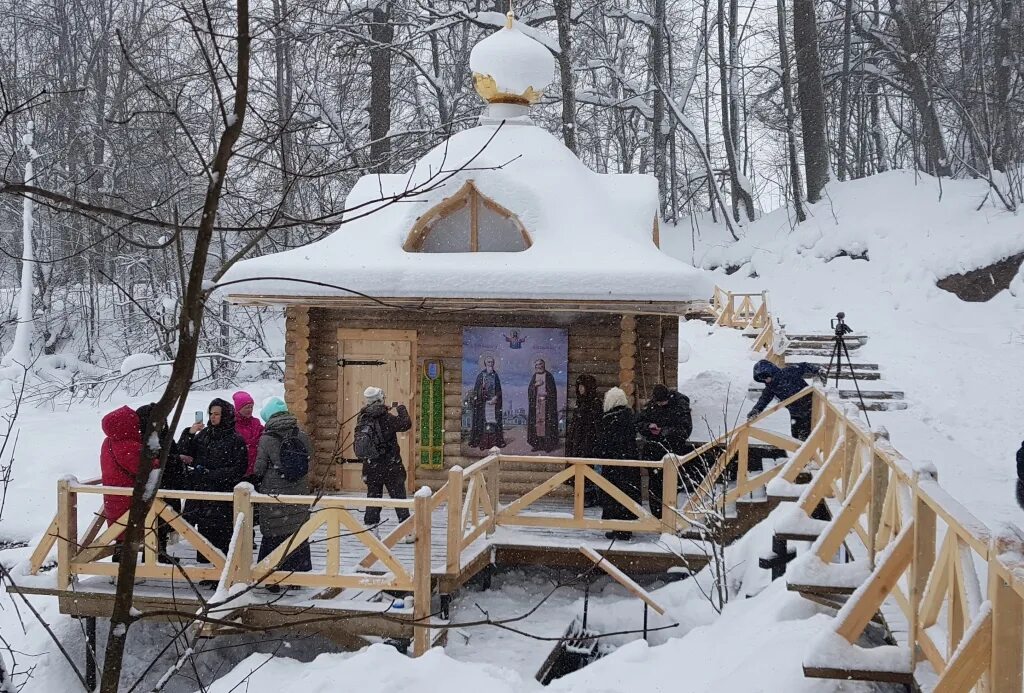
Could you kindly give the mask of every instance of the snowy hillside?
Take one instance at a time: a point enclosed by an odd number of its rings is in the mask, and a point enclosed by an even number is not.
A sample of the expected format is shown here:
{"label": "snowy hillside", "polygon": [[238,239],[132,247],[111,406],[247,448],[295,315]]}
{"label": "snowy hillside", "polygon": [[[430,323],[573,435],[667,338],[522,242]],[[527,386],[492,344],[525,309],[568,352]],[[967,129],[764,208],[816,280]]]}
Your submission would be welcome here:
{"label": "snowy hillside", "polygon": [[[895,171],[860,180],[829,185],[824,201],[808,208],[812,218],[794,230],[790,210],[779,210],[746,227],[741,242],[731,243],[724,229],[703,218],[692,236],[688,223],[663,234],[663,248],[681,258],[707,268],[740,268],[732,274],[721,273],[717,283],[732,291],[770,291],[772,311],[783,321],[788,332],[830,332],[830,318],[844,310],[853,329],[870,337],[856,358],[881,364],[886,380],[906,393],[909,410],[871,413],[871,424],[886,426],[896,447],[911,459],[935,462],[941,483],[983,521],[1024,523],[1024,515],[1014,500],[1014,454],[1024,438],[1024,294],[1017,298],[1004,291],[987,303],[967,303],[934,285],[938,278],[987,265],[1024,250],[1024,219],[985,202],[988,187],[981,181],[942,181],[914,172]],[[702,326],[688,325],[682,339],[714,339],[713,368],[733,371],[736,384],[749,383],[749,366],[721,356],[721,343],[734,344],[735,336],[706,337]],[[711,367],[702,360],[700,344],[690,344],[695,357],[681,368],[681,382]]]}

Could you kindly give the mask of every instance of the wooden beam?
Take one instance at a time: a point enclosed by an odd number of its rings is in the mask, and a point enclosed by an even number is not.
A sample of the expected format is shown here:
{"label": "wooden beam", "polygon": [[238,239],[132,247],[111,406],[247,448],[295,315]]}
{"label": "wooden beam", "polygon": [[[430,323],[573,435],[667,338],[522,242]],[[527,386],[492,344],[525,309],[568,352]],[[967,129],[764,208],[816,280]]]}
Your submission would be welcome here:
{"label": "wooden beam", "polygon": [[446,572],[450,574],[458,574],[460,567],[464,517],[462,517],[464,476],[462,468],[454,467],[448,471],[448,483],[447,519],[446,534],[447,538],[446,549]]}
{"label": "wooden beam", "polygon": [[866,589],[858,593],[850,608],[836,625],[835,632],[851,644],[855,644],[886,598],[896,585],[899,578],[911,564],[913,556],[913,523],[908,527],[904,527],[897,539],[892,550],[872,573],[868,580]]}
{"label": "wooden beam", "polygon": [[617,567],[608,562],[604,557],[589,546],[582,546],[579,550],[598,567],[600,568],[635,596],[639,598],[660,615],[664,615],[666,610],[651,597],[651,595]]}
{"label": "wooden beam", "polygon": [[[991,608],[986,608],[971,627],[969,635],[954,652],[934,689],[934,693],[959,693],[970,690],[979,680],[988,666],[993,645],[992,628],[993,613]],[[996,691],[1009,691],[1015,689],[997,688]]]}
{"label": "wooden beam", "polygon": [[432,520],[430,508],[430,497],[417,492],[414,497],[414,515],[416,542],[414,552],[413,578],[414,616],[413,654],[418,657],[426,653],[430,646],[429,617],[431,613],[431,528]]}

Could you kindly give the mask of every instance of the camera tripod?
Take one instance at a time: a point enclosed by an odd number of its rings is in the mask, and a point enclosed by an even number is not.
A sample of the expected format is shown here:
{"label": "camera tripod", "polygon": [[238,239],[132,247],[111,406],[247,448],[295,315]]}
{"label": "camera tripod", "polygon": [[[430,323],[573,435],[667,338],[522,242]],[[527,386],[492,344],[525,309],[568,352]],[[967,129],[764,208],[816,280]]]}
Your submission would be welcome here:
{"label": "camera tripod", "polygon": [[860,390],[858,381],[844,336],[854,331],[845,323],[845,312],[839,311],[831,322],[834,333],[833,346],[829,361],[824,374],[824,379],[826,384],[834,363],[835,385],[838,389],[842,365],[842,358],[845,357],[851,378],[854,384],[858,399],[864,412],[866,422],[870,425],[870,421],[864,399]]}

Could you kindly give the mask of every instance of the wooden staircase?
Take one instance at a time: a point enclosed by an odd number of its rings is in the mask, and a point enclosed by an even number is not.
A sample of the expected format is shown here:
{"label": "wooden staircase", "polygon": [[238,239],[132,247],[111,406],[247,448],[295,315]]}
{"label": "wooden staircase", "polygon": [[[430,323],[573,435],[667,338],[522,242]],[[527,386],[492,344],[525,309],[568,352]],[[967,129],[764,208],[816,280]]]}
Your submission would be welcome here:
{"label": "wooden staircase", "polygon": [[[844,356],[840,368],[833,362],[828,371],[827,387],[834,388],[840,399],[850,401],[863,411],[887,411],[907,409],[904,392],[889,387],[883,376],[878,363],[870,363],[858,360],[857,353],[868,340],[868,336],[861,334],[846,335],[845,341],[852,363],[852,371]],[[828,368],[834,349],[834,335],[830,333],[787,334],[788,344],[783,354],[788,363],[806,362]],[[748,391],[748,397],[755,399],[760,396],[763,385],[753,382]],[[753,334],[746,335],[752,338],[757,336]]]}

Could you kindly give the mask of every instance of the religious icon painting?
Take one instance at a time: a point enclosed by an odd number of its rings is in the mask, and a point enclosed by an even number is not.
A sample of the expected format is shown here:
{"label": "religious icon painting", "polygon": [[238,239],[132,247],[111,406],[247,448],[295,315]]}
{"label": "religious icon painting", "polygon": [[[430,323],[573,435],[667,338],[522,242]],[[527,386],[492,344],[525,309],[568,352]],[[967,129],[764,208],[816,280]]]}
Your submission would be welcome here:
{"label": "religious icon painting", "polygon": [[461,449],[464,456],[483,457],[495,446],[508,454],[559,455],[563,452],[568,372],[568,330],[556,328],[534,328],[468,327],[463,329],[462,374],[462,416]]}

